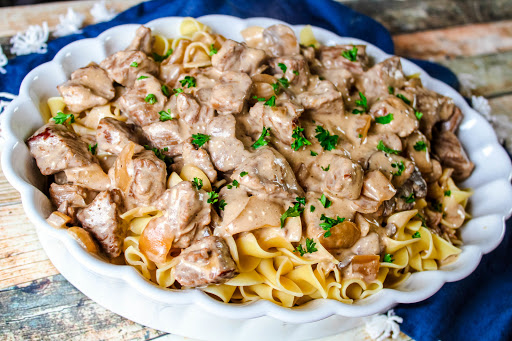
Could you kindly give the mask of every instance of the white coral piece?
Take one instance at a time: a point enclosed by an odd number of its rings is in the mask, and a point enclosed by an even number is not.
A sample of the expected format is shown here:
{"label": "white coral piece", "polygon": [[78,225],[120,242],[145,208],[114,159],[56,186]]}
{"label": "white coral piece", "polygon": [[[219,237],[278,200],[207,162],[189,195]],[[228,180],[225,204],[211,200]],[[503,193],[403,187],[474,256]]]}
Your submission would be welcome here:
{"label": "white coral piece", "polygon": [[94,19],[94,22],[97,23],[108,21],[114,18],[117,14],[115,10],[111,9],[110,10],[106,8],[105,1],[103,0],[102,1],[95,3],[90,12]]}
{"label": "white coral piece", "polygon": [[491,115],[491,108],[488,101],[485,97],[481,96],[472,96],[471,100],[473,108],[485,117],[489,121],[493,127],[497,135],[498,139],[500,143],[504,143],[511,152],[512,150],[512,122],[509,116],[502,114],[497,114]]}
{"label": "white coral piece", "polygon": [[399,316],[396,315],[393,309],[391,309],[385,314],[379,314],[369,318],[366,322],[366,331],[370,337],[374,340],[378,341],[382,341],[390,337],[393,339],[397,339],[400,334],[400,328],[399,324],[403,322],[403,319]]}
{"label": "white coral piece", "polygon": [[3,51],[2,47],[0,45],[0,74],[5,74],[6,72],[7,71],[3,68],[8,64],[8,60],[6,56]]}
{"label": "white coral piece", "polygon": [[481,96],[472,96],[471,99],[472,107],[481,114],[487,119],[490,120],[491,108],[488,101],[485,97]]}
{"label": "white coral piece", "polygon": [[24,32],[19,32],[11,38],[10,43],[13,45],[11,49],[11,53],[18,55],[24,55],[32,53],[38,53],[43,54],[47,52],[47,41],[49,36],[49,32],[47,22],[43,22],[42,26],[36,25],[32,25]]}
{"label": "white coral piece", "polygon": [[460,84],[460,93],[464,96],[469,97],[472,95],[472,91],[477,88],[477,80],[474,75],[466,73],[462,73],[458,75],[458,79]]}
{"label": "white coral piece", "polygon": [[82,33],[80,29],[82,26],[85,19],[84,15],[80,13],[76,13],[72,8],[68,8],[66,15],[59,15],[59,23],[56,27],[55,31],[52,33],[56,37],[60,37],[72,34]]}

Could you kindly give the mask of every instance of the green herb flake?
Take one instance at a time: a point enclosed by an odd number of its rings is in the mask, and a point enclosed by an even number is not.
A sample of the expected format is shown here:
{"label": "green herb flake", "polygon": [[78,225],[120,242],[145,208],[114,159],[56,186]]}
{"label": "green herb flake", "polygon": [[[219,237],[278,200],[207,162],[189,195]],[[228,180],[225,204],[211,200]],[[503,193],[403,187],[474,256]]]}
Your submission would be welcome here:
{"label": "green herb flake", "polygon": [[415,145],[412,147],[417,151],[425,151],[427,147],[427,144],[423,141],[417,141]]}
{"label": "green herb flake", "polygon": [[153,94],[149,94],[145,97],[144,101],[150,104],[154,104],[158,101],[156,96]]}
{"label": "green herb flake", "polygon": [[353,46],[351,50],[346,50],[341,53],[342,56],[352,62],[355,62],[357,59],[357,54],[358,50],[356,46]]}
{"label": "green herb flake", "polygon": [[446,197],[450,197],[451,195],[451,190],[448,190],[444,192],[444,196]]}
{"label": "green herb flake", "polygon": [[244,171],[243,170],[240,174],[240,177],[244,177],[244,176],[248,175],[248,172]]}
{"label": "green herb flake", "polygon": [[208,196],[207,203],[209,203],[213,204],[217,202],[218,202],[218,200],[219,194],[214,191],[210,191],[212,192],[208,192]]}
{"label": "green herb flake", "polygon": [[389,124],[394,118],[392,113],[389,114],[384,116],[376,117],[375,119],[376,123],[381,124]]}
{"label": "green herb flake", "polygon": [[315,136],[318,140],[323,149],[326,150],[330,151],[334,149],[335,149],[336,145],[337,145],[339,136],[337,135],[331,135],[329,131],[320,126],[317,126],[315,130],[316,134]]}
{"label": "green herb flake", "polygon": [[166,113],[166,111],[161,111],[159,112],[160,118],[159,116],[160,121],[164,122],[170,120],[174,119],[173,118],[171,115],[171,109],[168,109]]}
{"label": "green herb flake", "polygon": [[394,94],[395,92],[395,91],[394,87],[390,86],[388,86],[388,93],[390,94]]}
{"label": "green herb flake", "polygon": [[300,215],[304,210],[303,206],[302,208],[300,202],[296,202],[293,206],[289,207],[282,215],[280,218],[281,226],[281,228],[283,228],[285,224],[286,219],[289,217],[295,217],[300,216]]}
{"label": "green herb flake", "polygon": [[310,153],[311,156],[317,156],[318,154],[318,153],[311,150]]}
{"label": "green herb flake", "polygon": [[316,207],[312,205],[310,207],[310,212],[314,212],[316,209]]}
{"label": "green herb flake", "polygon": [[299,75],[299,71],[295,70],[293,70],[292,73],[298,76]]}
{"label": "green herb flake", "polygon": [[170,48],[166,53],[165,55],[160,55],[156,53],[153,52],[152,55],[153,59],[157,62],[161,62],[170,56],[173,52],[172,48],[171,50]]}
{"label": "green herb flake", "polygon": [[302,147],[307,145],[311,145],[311,142],[305,138],[303,134],[304,128],[298,127],[297,127],[293,129],[292,138],[294,138],[294,140],[291,145],[292,149],[296,151],[297,151]]}
{"label": "green herb flake", "polygon": [[209,56],[213,56],[213,55],[218,53],[218,51],[214,46],[214,44],[211,44],[209,50]]}
{"label": "green herb flake", "polygon": [[418,214],[417,212],[416,217],[418,217],[422,223],[422,226],[426,228],[427,228],[427,225],[426,220],[419,212]]}
{"label": "green herb flake", "polygon": [[362,92],[359,92],[360,99],[355,101],[355,103],[356,105],[364,108],[364,111],[368,111],[368,106],[367,99]]}
{"label": "green herb flake", "polygon": [[205,134],[197,133],[199,134],[193,134],[192,137],[192,143],[198,147],[200,147],[210,140],[210,136]]}
{"label": "green herb flake", "polygon": [[431,202],[432,208],[436,211],[440,213],[444,212],[443,211],[442,203],[439,202],[435,200]]}
{"label": "green herb flake", "polygon": [[255,149],[264,146],[268,144],[268,141],[265,140],[265,136],[266,137],[270,136],[270,128],[263,127],[262,133],[261,134],[259,138],[253,143],[252,147]]}
{"label": "green herb flake", "polygon": [[252,97],[254,99],[261,102],[265,102],[267,100],[263,97],[257,97],[256,95]]}
{"label": "green herb flake", "polygon": [[139,65],[139,63],[135,61],[133,61],[130,65],[130,67],[135,67],[136,69]]}
{"label": "green herb flake", "polygon": [[282,63],[278,63],[278,67],[282,70],[283,74],[286,73],[287,70],[287,66],[286,65]]}
{"label": "green herb flake", "polygon": [[220,210],[224,210],[226,205],[227,205],[227,204],[224,199],[222,199],[218,202],[218,206]]}
{"label": "green herb flake", "polygon": [[166,96],[169,97],[170,95],[169,89],[167,85],[165,85],[165,84],[161,86],[162,93]]}
{"label": "green herb flake", "polygon": [[278,80],[279,84],[285,88],[288,88],[290,84],[289,83],[288,79],[287,79],[283,77],[279,79]]}
{"label": "green herb flake", "polygon": [[69,123],[74,123],[75,121],[75,116],[72,114],[65,114],[62,112],[58,112],[57,114],[53,119],[56,124],[62,124],[66,123],[69,118]]}
{"label": "green herb flake", "polygon": [[184,87],[190,88],[192,87],[196,87],[196,80],[194,77],[190,76],[185,76],[184,79],[183,79],[179,81],[183,88]]}
{"label": "green herb flake", "polygon": [[329,208],[332,204],[332,202],[323,194],[322,193],[321,198],[318,199],[322,204],[324,208]]}
{"label": "green herb flake", "polygon": [[165,162],[167,166],[169,166],[173,163],[173,159],[170,157],[164,154],[164,152],[168,151],[168,148],[166,147],[160,150],[161,149],[156,148],[152,148],[147,145],[143,145],[145,149],[153,151],[156,156],[161,160]]}
{"label": "green herb flake", "polygon": [[271,107],[275,107],[276,96],[274,95],[270,97],[264,104],[265,105]]}
{"label": "green herb flake", "polygon": [[402,152],[401,151],[395,150],[392,149],[387,147],[382,140],[380,140],[377,146],[377,149],[386,153],[390,154],[394,154],[398,155]]}
{"label": "green herb flake", "polygon": [[345,218],[340,218],[338,215],[336,219],[330,218],[322,214],[320,220],[321,220],[325,222],[319,224],[319,225],[322,229],[326,231],[324,234],[324,237],[327,238],[331,236],[331,228],[345,221]]}
{"label": "green herb flake", "polygon": [[401,196],[402,200],[403,198],[405,202],[409,204],[410,203],[414,203],[415,201],[415,197],[414,193],[410,193],[410,195],[406,197],[407,196]]}
{"label": "green herb flake", "polygon": [[306,248],[304,249],[300,243],[293,252],[299,252],[301,257],[305,255],[303,254],[309,253],[313,253],[317,251],[316,244],[313,239],[307,238],[306,239],[306,245],[305,243]]}
{"label": "green herb flake", "polygon": [[271,85],[273,89],[274,93],[278,94],[279,92],[279,84],[280,84],[278,81],[277,83],[271,84]]}
{"label": "green herb flake", "polygon": [[177,95],[184,92],[184,90],[180,88],[177,88],[173,89],[174,94],[177,96],[179,96]]}
{"label": "green herb flake", "polygon": [[393,255],[389,254],[385,254],[384,259],[383,257],[383,262],[389,263],[393,263],[394,261]]}
{"label": "green herb flake", "polygon": [[396,97],[400,98],[402,101],[409,105],[411,104],[411,101],[403,95],[401,94],[397,94]]}
{"label": "green herb flake", "polygon": [[392,167],[397,169],[397,171],[393,173],[392,172],[393,176],[401,176],[404,170],[405,170],[405,166],[403,161],[399,161],[401,162],[393,163],[391,165]]}
{"label": "green herb flake", "polygon": [[296,201],[300,204],[304,206],[306,205],[306,198],[304,197],[296,197]]}
{"label": "green herb flake", "polygon": [[330,163],[328,166],[324,168],[322,165],[321,168],[323,171],[329,171],[330,167]]}
{"label": "green herb flake", "polygon": [[96,155],[97,151],[98,143],[97,143],[94,145],[89,144],[88,146],[88,149],[91,153],[92,155]]}
{"label": "green herb flake", "polygon": [[203,186],[203,180],[199,178],[195,177],[194,178],[192,182],[194,186],[198,190],[200,190]]}
{"label": "green herb flake", "polygon": [[412,233],[412,237],[413,239],[420,238],[421,238],[421,235],[419,231],[416,231],[413,235]]}
{"label": "green herb flake", "polygon": [[417,120],[421,120],[422,116],[423,118],[423,113],[416,110],[415,111],[415,115],[417,119]]}
{"label": "green herb flake", "polygon": [[141,80],[146,79],[149,77],[147,76],[141,75],[143,76],[138,77],[137,80]]}

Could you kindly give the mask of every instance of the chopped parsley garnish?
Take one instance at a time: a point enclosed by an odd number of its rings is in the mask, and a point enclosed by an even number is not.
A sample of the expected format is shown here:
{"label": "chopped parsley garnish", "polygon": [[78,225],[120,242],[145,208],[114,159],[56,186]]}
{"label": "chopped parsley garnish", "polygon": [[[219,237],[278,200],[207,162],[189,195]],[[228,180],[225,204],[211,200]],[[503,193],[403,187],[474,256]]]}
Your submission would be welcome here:
{"label": "chopped parsley garnish", "polygon": [[233,180],[232,184],[228,184],[227,187],[229,189],[234,188],[232,187],[238,188],[239,186],[239,182],[237,180]]}
{"label": "chopped parsley garnish", "polygon": [[136,69],[139,65],[138,62],[134,61],[130,64],[130,67],[135,67]]}
{"label": "chopped parsley garnish", "polygon": [[166,96],[169,97],[170,95],[169,89],[167,85],[165,85],[165,84],[161,86],[162,93]]}
{"label": "chopped parsley garnish", "polygon": [[400,98],[402,101],[409,105],[411,104],[411,101],[403,95],[401,94],[397,94],[396,97]]}
{"label": "chopped parsley garnish", "polygon": [[207,203],[209,203],[213,204],[217,202],[218,202],[218,200],[219,194],[214,191],[210,191],[212,192],[208,192],[208,196]]}
{"label": "chopped parsley garnish", "polygon": [[414,193],[411,193],[408,197],[404,196],[400,197],[403,198],[406,203],[414,203],[415,201],[415,197]]}
{"label": "chopped parsley garnish", "polygon": [[186,86],[188,88],[195,87],[196,85],[196,80],[194,77],[190,76],[185,76],[184,79],[183,79],[179,81],[183,88],[184,87]]}
{"label": "chopped parsley garnish", "polygon": [[278,66],[282,71],[284,74],[287,70],[287,66],[286,65],[282,63],[278,63]]}
{"label": "chopped parsley garnish", "polygon": [[275,104],[276,96],[274,95],[270,97],[264,104],[264,105],[272,107],[275,107]]}
{"label": "chopped parsley garnish", "polygon": [[311,142],[305,138],[303,134],[304,128],[298,127],[297,127],[293,129],[292,138],[294,138],[294,140],[291,145],[292,149],[296,151],[300,149],[302,147],[307,145],[311,145]]}
{"label": "chopped parsley garnish", "polygon": [[91,145],[91,144],[88,145],[88,149],[91,153],[92,155],[96,155],[98,144],[97,142],[95,145]]}
{"label": "chopped parsley garnish", "polygon": [[263,97],[259,97],[255,95],[256,96],[251,97],[254,99],[258,101],[263,102],[267,100]]}
{"label": "chopped parsley garnish", "polygon": [[194,178],[192,182],[193,184],[197,189],[198,190],[200,190],[203,186],[203,180],[199,178],[195,177]]}
{"label": "chopped parsley garnish", "polygon": [[381,124],[389,124],[394,118],[392,113],[389,114],[384,116],[378,117],[375,118],[376,123]]}
{"label": "chopped parsley garnish", "polygon": [[338,140],[338,135],[331,135],[329,131],[320,126],[317,126],[315,130],[316,134],[315,136],[318,140],[323,148],[324,149],[330,151],[336,147]]}
{"label": "chopped parsley garnish", "polygon": [[383,262],[389,263],[393,263],[394,261],[393,255],[389,254],[385,254],[384,259],[383,257]]}
{"label": "chopped parsley garnish", "polygon": [[287,79],[283,77],[279,79],[278,80],[279,84],[285,88],[288,88],[289,87],[289,83],[288,79]]}
{"label": "chopped parsley garnish", "polygon": [[159,112],[160,118],[159,116],[160,121],[164,122],[170,120],[174,119],[173,118],[171,115],[171,109],[168,109],[166,113],[166,111],[161,111]]}
{"label": "chopped parsley garnish", "polygon": [[444,196],[446,197],[450,197],[451,195],[451,190],[448,190],[444,192]]}
{"label": "chopped parsley garnish", "polygon": [[362,138],[364,136],[362,134],[358,134],[358,138]]}
{"label": "chopped parsley garnish", "polygon": [[262,133],[261,134],[259,138],[253,143],[252,147],[255,149],[264,146],[268,144],[268,141],[265,140],[265,137],[270,136],[270,128],[263,127]]}
{"label": "chopped parsley garnish", "polygon": [[310,212],[314,212],[316,209],[316,207],[312,205],[310,207]]}
{"label": "chopped parsley garnish", "polygon": [[147,76],[141,75],[143,76],[138,77],[137,80],[141,80],[146,79],[149,77]]}
{"label": "chopped parsley garnish", "polygon": [[205,134],[197,133],[199,134],[193,134],[192,137],[192,143],[198,147],[199,147],[203,146],[206,142],[210,140],[210,136]]}
{"label": "chopped parsley garnish", "polygon": [[417,213],[416,216],[417,217],[421,220],[422,224],[422,226],[426,228],[427,227],[426,220],[420,213]]}
{"label": "chopped parsley garnish", "polygon": [[395,92],[395,91],[394,87],[390,86],[388,86],[388,93],[390,94],[394,94]]}
{"label": "chopped parsley garnish", "polygon": [[275,83],[270,85],[272,86],[274,92],[277,94],[278,94],[279,90],[279,82]]}
{"label": "chopped parsley garnish", "polygon": [[176,88],[172,90],[174,91],[172,92],[174,92],[177,97],[179,93],[183,93],[184,91],[184,90],[180,88]]}
{"label": "chopped parsley garnish", "polygon": [[152,150],[157,157],[158,158],[166,163],[167,166],[171,165],[173,163],[173,159],[162,152],[168,152],[168,147],[166,147],[160,150],[161,149],[156,148],[152,148],[147,145],[144,145],[144,148],[148,150]]}
{"label": "chopped parsley garnish", "polygon": [[209,55],[212,56],[213,56],[213,55],[218,53],[218,51],[214,46],[214,44],[211,44],[209,50],[210,48]]}
{"label": "chopped parsley garnish", "polygon": [[435,200],[433,201],[431,202],[433,203],[431,203],[434,210],[440,213],[442,213],[443,210],[442,205],[441,203]]}
{"label": "chopped parsley garnish", "polygon": [[313,239],[306,238],[306,249],[303,248],[301,244],[299,244],[293,252],[299,252],[301,257],[304,256],[305,253],[312,253],[318,251],[315,246],[316,244]]}
{"label": "chopped parsley garnish", "polygon": [[357,54],[358,50],[356,46],[353,46],[351,50],[346,50],[341,53],[342,56],[352,62],[355,62],[357,59]]}
{"label": "chopped parsley garnish", "polygon": [[420,238],[421,238],[421,235],[419,231],[416,231],[413,235],[412,233],[412,237],[413,239]]}
{"label": "chopped parsley garnish", "polygon": [[311,150],[310,153],[311,156],[316,156],[319,154]]}
{"label": "chopped parsley garnish", "polygon": [[218,206],[220,210],[224,210],[226,205],[227,205],[227,204],[224,199],[222,199],[218,202]]}
{"label": "chopped parsley garnish", "polygon": [[386,153],[390,154],[394,154],[399,155],[401,152],[397,150],[393,150],[393,149],[387,147],[382,140],[380,140],[377,146],[377,149]]}
{"label": "chopped parsley garnish", "polygon": [[321,168],[323,171],[329,171],[330,167],[330,163],[328,166],[324,168],[322,165]]}
{"label": "chopped parsley garnish", "polygon": [[403,171],[405,170],[405,166],[403,161],[398,162],[400,163],[393,163],[390,165],[394,168],[397,168],[397,172],[392,173],[394,177],[395,176],[399,176],[402,175]]}
{"label": "chopped parsley garnish", "polygon": [[359,92],[360,99],[355,101],[355,104],[360,107],[364,107],[362,108],[365,110],[353,109],[352,113],[355,114],[361,114],[368,111],[368,106],[367,99],[362,92]]}
{"label": "chopped parsley garnish", "polygon": [[326,231],[324,234],[324,238],[327,238],[331,236],[331,228],[345,221],[345,218],[340,218],[338,215],[336,219],[330,218],[322,214],[320,220],[324,221],[325,222],[319,224],[319,225],[322,229]]}
{"label": "chopped parsley garnish", "polygon": [[144,101],[150,104],[155,104],[157,101],[157,97],[153,94],[149,94],[145,97]]}
{"label": "chopped parsley garnish", "polygon": [[416,110],[415,111],[415,115],[418,120],[421,120],[422,116],[423,118],[423,113]]}
{"label": "chopped parsley garnish", "polygon": [[244,177],[244,176],[248,175],[248,172],[244,171],[243,170],[240,174],[240,177]]}
{"label": "chopped parsley garnish", "polygon": [[417,151],[425,151],[427,147],[427,144],[423,141],[417,141],[415,145],[414,144],[414,149]]}
{"label": "chopped parsley garnish", "polygon": [[306,205],[306,201],[305,197],[296,197],[296,201],[300,204],[305,206]]}
{"label": "chopped parsley garnish", "polygon": [[280,218],[281,224],[281,228],[283,228],[285,224],[286,218],[291,217],[295,217],[300,216],[300,215],[304,210],[300,202],[296,202],[293,206],[289,207],[282,215]]}
{"label": "chopped parsley garnish", "polygon": [[73,123],[75,122],[75,118],[73,114],[65,114],[62,112],[58,112],[57,114],[53,119],[56,124],[64,124],[68,119],[70,120],[69,123]]}
{"label": "chopped parsley garnish", "polygon": [[170,48],[166,53],[165,55],[160,55],[156,53],[153,52],[152,55],[153,59],[157,62],[161,62],[170,56],[173,52],[172,48],[171,50]]}
{"label": "chopped parsley garnish", "polygon": [[299,74],[299,72],[297,70],[293,70],[292,73],[298,76]]}
{"label": "chopped parsley garnish", "polygon": [[332,204],[332,202],[323,194],[322,193],[321,198],[318,199],[322,204],[324,208],[329,208]]}

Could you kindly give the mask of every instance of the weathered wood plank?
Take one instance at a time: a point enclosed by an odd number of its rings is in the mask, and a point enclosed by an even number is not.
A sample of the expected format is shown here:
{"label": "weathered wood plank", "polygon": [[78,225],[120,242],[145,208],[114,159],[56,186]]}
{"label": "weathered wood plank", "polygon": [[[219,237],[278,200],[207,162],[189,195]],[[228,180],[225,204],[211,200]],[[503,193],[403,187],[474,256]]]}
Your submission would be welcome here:
{"label": "weathered wood plank", "polygon": [[494,115],[506,115],[510,117],[510,118],[512,122],[512,93],[511,95],[501,96],[489,99],[489,103],[491,107],[493,116]]}
{"label": "weathered wood plank", "polygon": [[3,172],[0,167],[0,206],[4,206],[9,204],[13,204],[21,202],[21,198],[19,192],[16,191],[9,183],[5,177],[4,173]]}
{"label": "weathered wood plank", "polygon": [[113,313],[105,309],[86,297],[61,276],[57,275],[38,280],[23,286],[14,286],[0,290],[0,329],[4,338],[8,340],[27,340],[31,339],[60,340],[104,340],[108,339],[125,340],[146,340],[156,337],[165,333],[142,326]]}
{"label": "weathered wood plank", "polygon": [[406,57],[433,60],[438,60],[457,57],[458,56],[472,56],[497,53],[512,50],[512,20],[500,22],[462,26],[444,29],[396,35],[393,36],[396,54]]}
{"label": "weathered wood plank", "polygon": [[428,0],[430,1],[418,0],[407,1],[399,0],[336,0],[350,7],[375,19],[380,22],[394,34],[442,28],[478,23],[506,20],[512,18],[512,7],[509,0]]}

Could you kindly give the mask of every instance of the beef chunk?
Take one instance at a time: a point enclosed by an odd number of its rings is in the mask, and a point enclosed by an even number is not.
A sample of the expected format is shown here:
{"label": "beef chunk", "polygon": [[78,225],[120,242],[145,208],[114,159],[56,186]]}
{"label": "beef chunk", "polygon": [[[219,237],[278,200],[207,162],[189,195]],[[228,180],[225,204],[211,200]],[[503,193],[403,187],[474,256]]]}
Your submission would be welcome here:
{"label": "beef chunk", "polygon": [[92,163],[96,162],[93,156],[88,150],[88,145],[73,132],[67,129],[65,125],[61,125],[52,123],[48,123],[36,131],[27,141],[30,151],[43,175],[49,175],[57,173],[68,168],[86,166]]}
{"label": "beef chunk", "polygon": [[184,165],[190,164],[195,166],[202,170],[207,176],[211,183],[214,183],[217,179],[217,172],[214,167],[210,158],[209,154],[206,150],[202,148],[196,149],[192,144],[187,142],[183,146],[183,152],[182,156]]}
{"label": "beef chunk", "polygon": [[220,79],[220,83],[214,86],[210,98],[211,104],[214,109],[221,113],[228,113],[237,114],[241,112],[244,106],[245,100],[248,98],[252,84],[252,80],[247,74],[240,72],[235,72],[231,71],[223,74]]}
{"label": "beef chunk", "polygon": [[57,87],[67,106],[72,112],[80,112],[93,107],[105,104],[115,96],[114,87],[105,70],[94,63],[86,67],[78,69],[71,74],[71,79]]}
{"label": "beef chunk", "polygon": [[191,245],[195,239],[197,234],[201,235],[201,230],[210,223],[211,204],[207,202],[208,196],[204,190],[198,190],[188,181],[183,181],[165,191],[154,205],[165,213],[162,216],[152,219],[145,228],[140,238],[140,250],[151,260],[158,263],[164,262],[171,248],[185,248]]}
{"label": "beef chunk", "polygon": [[276,24],[278,25],[273,25],[264,29],[262,34],[265,47],[267,52],[271,55],[276,57],[285,56],[289,56],[296,55],[300,53],[300,47],[296,37],[292,29],[288,26],[280,24]]}
{"label": "beef chunk", "polygon": [[163,149],[167,148],[166,155],[173,156],[182,154],[183,144],[191,135],[182,125],[179,120],[171,120],[169,121],[152,123],[152,124],[143,127],[144,136],[150,141],[151,146],[159,149]]}
{"label": "beef chunk", "polygon": [[369,62],[369,59],[366,53],[366,45],[355,45],[357,52],[356,60],[352,61],[344,57],[343,54],[345,51],[349,51],[353,49],[354,45],[336,45],[334,46],[321,46],[318,50],[319,57],[318,57],[324,68],[331,70],[342,69],[346,70],[354,74],[362,74],[367,67]]}
{"label": "beef chunk", "polygon": [[119,256],[122,251],[122,246],[126,231],[123,225],[122,220],[119,215],[122,211],[122,205],[121,192],[116,189],[102,192],[96,196],[90,205],[80,211],[77,216],[84,229],[92,234],[99,243],[103,251],[109,256],[113,258]]}
{"label": "beef chunk", "polygon": [[363,183],[363,169],[356,163],[354,163],[349,159],[333,154],[330,161],[323,160],[329,158],[329,156],[322,158],[322,164],[326,163],[330,165],[330,169],[327,173],[316,166],[317,173],[325,178],[322,185],[322,190],[328,191],[341,198],[357,199],[359,197]]}
{"label": "beef chunk", "polygon": [[442,122],[441,127],[442,130],[446,130],[455,133],[463,119],[463,115],[461,111],[458,107],[455,106],[453,112],[453,113],[449,119]]}
{"label": "beef chunk", "polygon": [[414,201],[408,202],[407,198],[413,198],[417,199],[421,198],[425,198],[427,194],[427,184],[420,172],[417,168],[415,168],[408,180],[400,187],[398,188],[395,196],[389,200],[385,202],[386,214],[384,215],[390,215],[394,211],[398,212],[408,210],[414,209]]}
{"label": "beef chunk", "polygon": [[180,260],[175,269],[175,275],[176,279],[182,286],[189,287],[200,287],[212,284],[221,284],[234,277],[238,274],[236,265],[231,256],[227,245],[222,238],[214,236],[210,236],[199,240],[183,251],[181,255],[179,256]]}
{"label": "beef chunk", "polygon": [[375,123],[375,128],[377,132],[383,132],[394,133],[401,137],[405,137],[409,135],[419,127],[418,119],[416,118],[414,109],[408,105],[401,99],[394,96],[386,96],[373,104],[370,110],[370,114],[374,119],[391,114],[393,115],[393,120],[386,124]]}
{"label": "beef chunk", "polygon": [[266,53],[262,50],[250,48],[243,44],[241,44],[229,39],[223,43],[222,47],[217,54],[214,54],[212,58],[212,65],[217,69],[221,71],[231,71],[244,72],[250,75],[260,72],[259,68],[266,58]]}
{"label": "beef chunk", "polygon": [[150,55],[152,51],[152,47],[154,39],[151,34],[151,29],[144,26],[140,26],[135,32],[135,36],[131,43],[126,49],[128,51],[141,51],[148,55]]}
{"label": "beef chunk", "polygon": [[120,51],[108,57],[100,63],[100,66],[107,71],[109,78],[121,85],[131,87],[136,81],[140,73],[146,73],[157,76],[159,69],[158,64],[152,59],[147,56],[144,52],[138,51]]}
{"label": "beef chunk", "polygon": [[97,141],[99,150],[102,151],[114,154],[119,154],[126,145],[131,141],[139,144],[139,138],[131,128],[130,126],[123,122],[113,118],[105,117],[100,120],[96,133],[96,141]]}
{"label": "beef chunk", "polygon": [[118,101],[121,111],[131,118],[135,123],[141,126],[145,126],[155,122],[160,122],[160,117],[159,112],[163,110],[168,98],[162,93],[160,80],[148,74],[145,74],[147,78],[136,81],[133,87],[125,93],[123,95]]}
{"label": "beef chunk", "polygon": [[299,118],[304,110],[302,106],[288,100],[284,100],[282,101],[278,101],[274,107],[266,105],[262,102],[257,102],[249,111],[250,116],[251,128],[253,132],[258,134],[262,132],[263,127],[270,127],[273,135],[283,142],[289,145],[294,141],[292,137],[293,131],[298,125]]}
{"label": "beef chunk", "polygon": [[324,80],[320,80],[317,78],[311,82],[306,90],[298,95],[297,98],[304,107],[306,109],[329,109],[329,113],[338,114],[343,113],[343,102],[341,99],[342,95],[341,94],[330,81]]}
{"label": "beef chunk", "polygon": [[402,70],[401,62],[399,57],[393,56],[375,65],[367,71],[365,72],[357,79],[356,84],[359,90],[363,92],[367,98],[369,103],[373,103],[377,98],[385,96],[389,94],[389,86],[396,88],[401,88],[404,84],[406,80],[405,76]]}
{"label": "beef chunk", "polygon": [[452,125],[455,130],[458,125],[458,116],[453,116],[455,108],[455,106],[452,99],[441,95],[428,89],[421,87],[417,87],[412,90],[416,96],[416,109],[422,113],[423,115],[420,121],[420,129],[428,139],[432,139],[432,131],[437,122],[448,120],[453,117],[454,121],[450,123],[446,125]]}
{"label": "beef chunk", "polygon": [[[254,195],[262,194],[294,201],[296,197],[304,197],[304,192],[297,182],[295,175],[287,161],[281,154],[272,148],[267,147],[263,147],[239,165],[233,172],[233,178],[237,180],[247,191]],[[248,173],[242,177],[241,172]]]}
{"label": "beef chunk", "polygon": [[454,169],[453,178],[458,181],[464,180],[470,176],[474,168],[474,164],[469,159],[456,135],[449,131],[441,131],[432,141],[433,152],[439,157],[443,166]]}
{"label": "beef chunk", "polygon": [[72,218],[72,223],[76,223],[76,219],[77,209],[85,207],[94,199],[96,192],[90,191],[82,186],[67,184],[60,185],[56,183],[52,183],[49,190],[52,203],[57,209],[60,212]]}
{"label": "beef chunk", "polygon": [[[294,56],[278,57],[270,60],[269,63],[272,68],[272,71],[277,78],[281,78],[283,77],[287,79],[292,88],[299,91],[304,89],[308,85],[310,74],[309,66],[305,58],[301,55],[296,55]],[[286,70],[284,73],[279,64],[286,65]]]}

